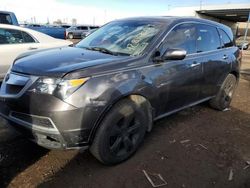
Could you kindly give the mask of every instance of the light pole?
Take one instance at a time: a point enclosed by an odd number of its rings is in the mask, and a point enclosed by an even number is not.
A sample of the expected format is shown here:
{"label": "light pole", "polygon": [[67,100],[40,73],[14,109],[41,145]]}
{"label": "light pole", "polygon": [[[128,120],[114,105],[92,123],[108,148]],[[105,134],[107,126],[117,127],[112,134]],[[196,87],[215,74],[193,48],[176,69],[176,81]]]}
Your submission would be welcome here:
{"label": "light pole", "polygon": [[243,42],[241,48],[241,50],[243,50],[244,44],[246,41],[249,27],[250,17],[250,12],[249,12],[247,24],[244,37]]}

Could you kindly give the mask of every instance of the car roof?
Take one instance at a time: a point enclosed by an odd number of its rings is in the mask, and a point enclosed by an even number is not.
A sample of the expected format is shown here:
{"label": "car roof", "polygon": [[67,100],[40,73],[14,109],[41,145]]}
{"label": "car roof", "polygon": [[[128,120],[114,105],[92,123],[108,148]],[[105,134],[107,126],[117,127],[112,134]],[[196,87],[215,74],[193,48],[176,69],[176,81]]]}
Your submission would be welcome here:
{"label": "car roof", "polygon": [[13,12],[7,11],[0,11],[0,13],[9,14],[15,14]]}
{"label": "car roof", "polygon": [[152,16],[148,17],[135,17],[127,18],[116,20],[117,21],[148,21],[165,23],[172,26],[183,22],[193,22],[205,24],[212,25],[215,27],[217,27],[224,30],[230,37],[231,38],[233,38],[233,34],[231,28],[223,24],[213,21],[205,19],[193,17],[187,17],[169,16]]}
{"label": "car roof", "polygon": [[163,22],[189,22],[193,21],[194,22],[206,23],[211,25],[215,25],[221,27],[222,25],[222,27],[226,26],[217,22],[205,19],[193,17],[187,17],[169,16],[151,16],[149,17],[135,17],[120,19],[116,21],[120,21],[132,20],[147,21],[153,21],[165,23]]}

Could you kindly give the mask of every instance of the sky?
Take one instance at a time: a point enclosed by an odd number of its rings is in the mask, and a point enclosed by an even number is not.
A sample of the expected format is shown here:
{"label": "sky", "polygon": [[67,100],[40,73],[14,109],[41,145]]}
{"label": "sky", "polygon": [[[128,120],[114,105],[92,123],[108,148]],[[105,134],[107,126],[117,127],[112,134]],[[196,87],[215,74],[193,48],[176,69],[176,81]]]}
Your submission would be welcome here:
{"label": "sky", "polygon": [[26,21],[28,22],[35,21],[38,23],[45,23],[49,21],[51,23],[56,20],[59,19],[65,22],[71,23],[73,18],[77,19],[77,24],[88,24],[101,25],[107,22],[112,20],[126,17],[141,16],[152,16],[165,15],[168,10],[173,10],[178,7],[191,6],[200,6],[201,2],[203,6],[208,5],[222,4],[235,3],[249,3],[250,5],[250,0],[184,0],[177,0],[173,1],[167,0],[0,0],[0,10],[5,10],[15,12],[19,21],[23,22]]}

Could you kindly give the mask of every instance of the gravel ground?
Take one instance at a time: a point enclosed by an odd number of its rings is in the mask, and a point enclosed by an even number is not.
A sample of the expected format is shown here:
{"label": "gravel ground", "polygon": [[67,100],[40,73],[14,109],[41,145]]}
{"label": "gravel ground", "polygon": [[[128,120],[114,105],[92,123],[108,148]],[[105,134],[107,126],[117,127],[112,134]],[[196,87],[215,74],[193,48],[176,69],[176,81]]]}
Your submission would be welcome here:
{"label": "gravel ground", "polygon": [[[149,173],[154,173],[161,174],[168,184],[164,187],[178,188],[183,187],[198,188],[209,187],[226,188],[250,188],[250,167],[247,166],[247,161],[250,161],[250,104],[250,82],[246,80],[241,79],[230,110],[223,112],[216,111],[209,108],[207,104],[202,104],[185,110],[156,122],[153,131],[147,135],[144,143],[137,153],[129,160],[119,165],[110,167],[102,165],[89,154],[89,152],[81,153],[77,151],[50,151],[37,146],[18,135],[7,127],[4,121],[0,119],[0,187],[101,187],[106,188],[126,187],[131,188],[152,187],[142,172],[144,170]],[[244,53],[244,59],[243,68],[250,68],[249,51]]]}

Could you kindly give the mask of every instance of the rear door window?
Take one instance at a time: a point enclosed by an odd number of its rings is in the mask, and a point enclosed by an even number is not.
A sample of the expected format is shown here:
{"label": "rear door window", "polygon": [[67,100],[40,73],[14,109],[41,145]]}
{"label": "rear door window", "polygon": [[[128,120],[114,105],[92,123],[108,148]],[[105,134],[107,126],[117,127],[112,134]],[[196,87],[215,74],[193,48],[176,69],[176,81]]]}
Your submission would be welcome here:
{"label": "rear door window", "polygon": [[178,48],[183,49],[187,51],[187,54],[191,54],[196,52],[196,29],[194,24],[183,24],[176,27],[169,33],[164,42],[163,47],[163,51],[165,51],[168,49]]}
{"label": "rear door window", "polygon": [[232,47],[233,46],[233,42],[225,32],[226,31],[224,31],[221,29],[219,29],[219,32],[222,43],[222,48]]}
{"label": "rear door window", "polygon": [[204,52],[216,50],[221,48],[220,40],[218,32],[216,27],[211,26],[207,25],[199,24],[197,26],[197,52]]}

